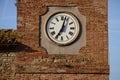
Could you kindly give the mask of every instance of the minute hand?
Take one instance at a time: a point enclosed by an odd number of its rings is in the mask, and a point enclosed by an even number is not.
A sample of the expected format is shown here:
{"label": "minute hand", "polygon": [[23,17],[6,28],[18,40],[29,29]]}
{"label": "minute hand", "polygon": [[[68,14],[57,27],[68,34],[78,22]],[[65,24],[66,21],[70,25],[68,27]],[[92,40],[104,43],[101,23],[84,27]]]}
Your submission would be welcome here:
{"label": "minute hand", "polygon": [[60,30],[59,33],[62,32],[63,32],[65,26],[66,16],[64,20],[64,21]]}
{"label": "minute hand", "polygon": [[60,34],[62,32],[63,32],[65,26],[66,16],[64,20],[64,21],[60,30],[56,36],[56,39]]}

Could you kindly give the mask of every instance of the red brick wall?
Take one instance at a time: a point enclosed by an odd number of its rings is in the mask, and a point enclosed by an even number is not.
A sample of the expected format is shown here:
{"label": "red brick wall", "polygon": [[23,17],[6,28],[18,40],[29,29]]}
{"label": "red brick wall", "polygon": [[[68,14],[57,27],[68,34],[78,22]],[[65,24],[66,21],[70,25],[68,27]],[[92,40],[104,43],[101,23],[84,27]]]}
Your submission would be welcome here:
{"label": "red brick wall", "polygon": [[18,22],[17,26],[19,34],[18,34],[20,38],[19,38],[22,43],[28,46],[37,51],[40,51],[41,53],[40,38],[40,27],[43,27],[39,25],[41,24],[40,16],[46,13],[47,11],[47,6],[77,6],[81,14],[84,14],[82,15],[86,16],[86,38],[87,44],[84,48],[80,50],[80,55],[87,55],[91,58],[95,59],[97,61],[101,61],[98,63],[103,63],[107,64],[108,62],[108,58],[107,60],[108,54],[108,36],[107,11],[107,0],[71,0],[20,0],[20,2],[17,2],[17,13],[18,17],[17,18]]}
{"label": "red brick wall", "polygon": [[19,74],[21,75],[16,74],[16,78],[17,76],[16,80],[108,80],[108,79],[107,75],[103,74],[105,75],[95,74]]}
{"label": "red brick wall", "polygon": [[[17,0],[16,7],[17,5],[17,23],[18,41],[22,44],[21,49],[21,51],[10,53],[11,54],[12,54],[11,62],[12,64],[10,67],[11,73],[7,74],[6,72],[6,78],[3,74],[3,73],[5,71],[1,72],[2,78],[0,79],[7,80],[13,80],[11,79],[18,80],[108,80],[109,67],[108,62],[108,22],[107,17],[108,19],[107,8],[107,0]],[[82,15],[86,16],[86,46],[79,50],[79,54],[77,55],[48,55],[46,51],[40,44],[40,31],[41,25],[40,27],[41,21],[40,17],[47,12],[47,6],[74,6],[78,7],[79,10]],[[0,61],[4,63],[3,57],[4,58],[10,59],[11,55],[8,56],[8,54],[4,56],[2,55],[1,54]],[[10,63],[8,59],[7,63]],[[7,76],[10,75],[9,77]]]}

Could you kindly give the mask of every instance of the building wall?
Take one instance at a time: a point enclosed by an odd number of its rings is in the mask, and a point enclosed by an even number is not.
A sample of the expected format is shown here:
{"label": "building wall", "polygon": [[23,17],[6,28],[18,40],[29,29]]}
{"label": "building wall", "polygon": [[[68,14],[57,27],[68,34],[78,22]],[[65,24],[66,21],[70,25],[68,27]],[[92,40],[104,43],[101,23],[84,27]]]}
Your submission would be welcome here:
{"label": "building wall", "polygon": [[[108,80],[109,69],[108,60],[108,22],[107,17],[108,19],[107,8],[107,0],[17,0],[16,6],[17,8],[17,32],[18,36],[17,39],[20,44],[19,46],[19,50],[17,51],[5,53],[1,53],[1,58],[0,56],[1,64],[1,70],[2,70],[0,74],[2,75],[1,79],[6,80],[13,80],[11,79],[18,80]],[[48,10],[47,6],[76,6],[82,15],[86,16],[86,46],[79,50],[79,54],[77,55],[51,55],[47,54],[47,53],[46,49],[41,46],[40,41],[40,30],[42,26],[40,25],[41,23],[41,15],[44,15]]]}

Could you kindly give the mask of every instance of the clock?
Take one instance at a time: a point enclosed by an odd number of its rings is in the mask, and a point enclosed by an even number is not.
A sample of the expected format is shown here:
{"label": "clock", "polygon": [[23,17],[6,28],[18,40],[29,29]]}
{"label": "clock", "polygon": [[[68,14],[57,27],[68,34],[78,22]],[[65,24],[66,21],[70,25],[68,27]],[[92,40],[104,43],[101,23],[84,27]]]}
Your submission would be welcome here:
{"label": "clock", "polygon": [[74,42],[75,42],[75,41],[77,38],[80,32],[80,27],[79,22],[76,16],[75,17],[72,13],[64,12],[58,12],[60,13],[56,13],[49,17],[48,21],[47,19],[46,29],[46,33],[49,40],[59,45],[68,45]]}

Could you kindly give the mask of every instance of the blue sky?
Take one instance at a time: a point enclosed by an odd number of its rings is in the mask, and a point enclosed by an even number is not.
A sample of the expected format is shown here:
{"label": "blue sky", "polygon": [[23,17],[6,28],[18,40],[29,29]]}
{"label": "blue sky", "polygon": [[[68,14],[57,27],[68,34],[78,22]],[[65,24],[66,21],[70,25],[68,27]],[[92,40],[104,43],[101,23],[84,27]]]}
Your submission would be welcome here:
{"label": "blue sky", "polygon": [[[110,80],[120,80],[120,40],[119,42],[120,38],[120,0],[108,0],[109,5],[108,8],[108,18],[109,34],[109,56],[110,72]],[[5,28],[3,29],[7,29],[9,28],[16,29],[16,11],[15,0],[0,0],[0,29]]]}
{"label": "blue sky", "polygon": [[16,29],[16,9],[15,2],[17,1],[13,0],[0,0],[0,30],[2,28],[6,28],[4,29],[9,28],[11,29],[12,28]]}
{"label": "blue sky", "polygon": [[120,40],[119,42],[120,38],[120,0],[109,0],[108,14],[109,16],[108,17],[109,31],[109,60],[111,71],[110,76],[110,80],[120,80]]}

